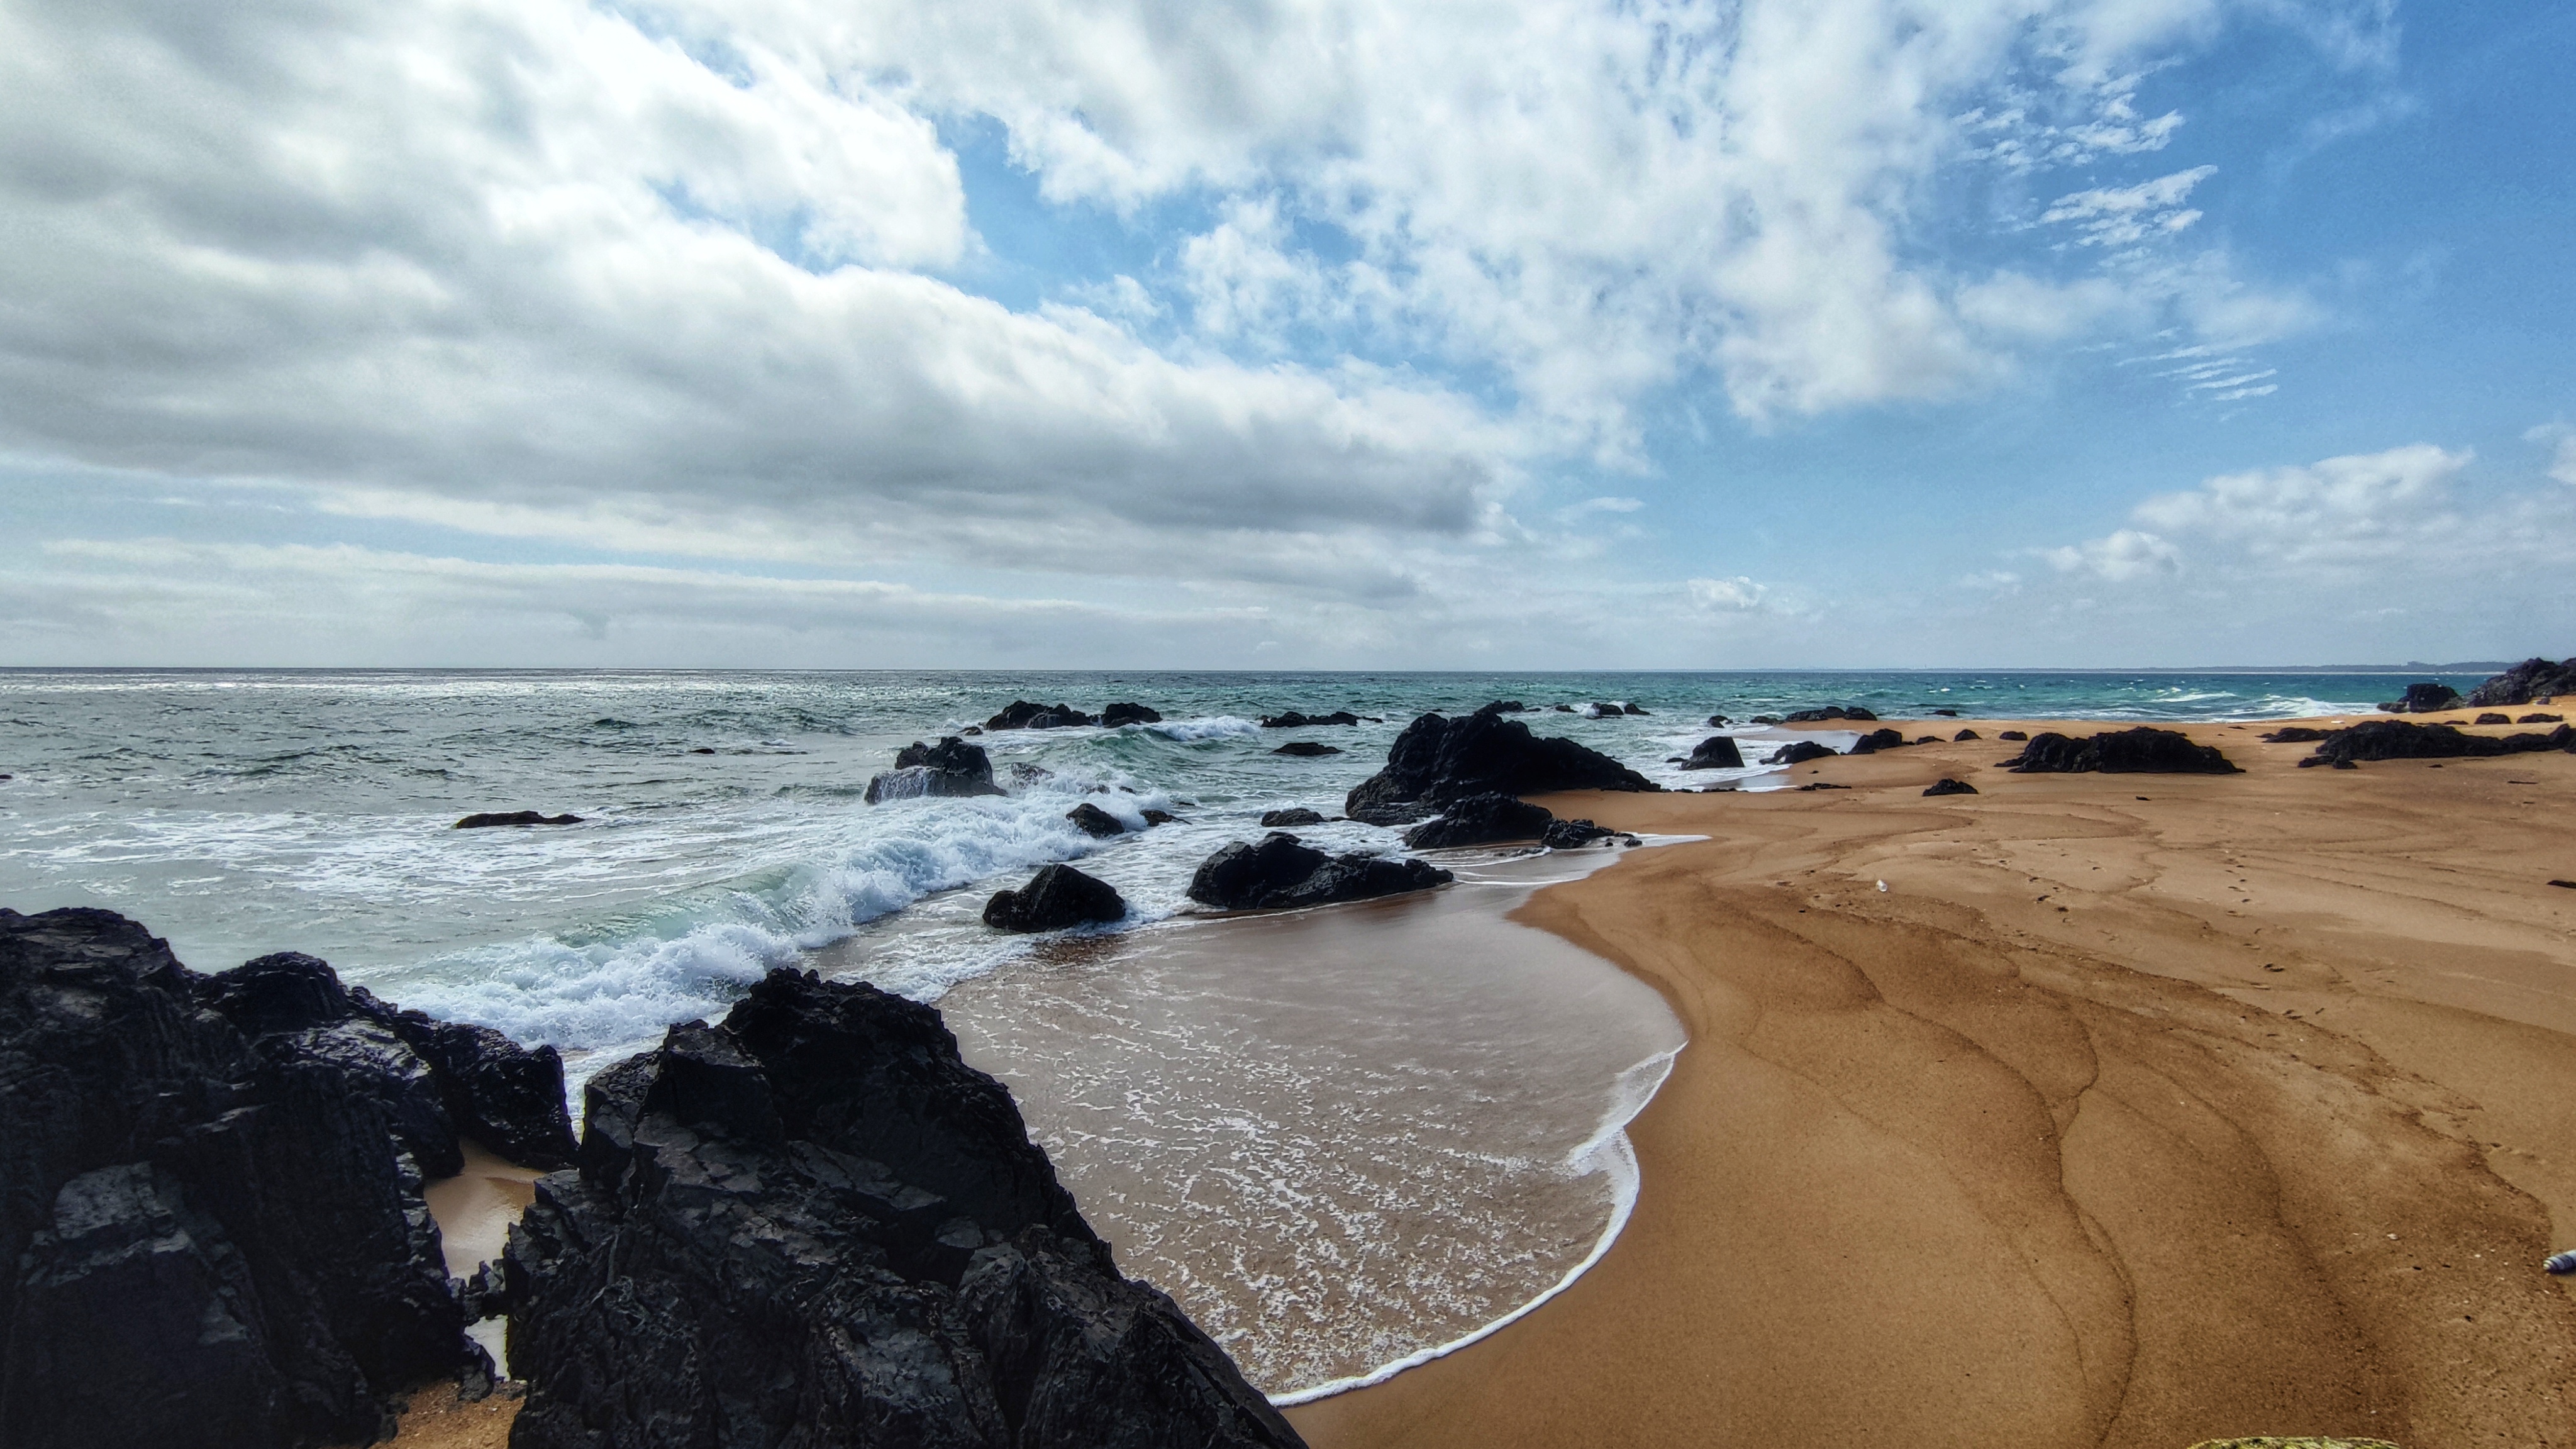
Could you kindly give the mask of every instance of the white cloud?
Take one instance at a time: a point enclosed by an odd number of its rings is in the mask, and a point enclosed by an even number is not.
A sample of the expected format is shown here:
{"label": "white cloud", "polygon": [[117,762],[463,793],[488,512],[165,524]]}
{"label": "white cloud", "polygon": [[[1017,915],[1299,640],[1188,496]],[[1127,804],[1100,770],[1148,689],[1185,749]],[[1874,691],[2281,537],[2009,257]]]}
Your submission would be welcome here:
{"label": "white cloud", "polygon": [[2167,532],[2195,534],[2238,547],[2258,557],[2294,564],[2392,558],[2416,546],[2447,509],[2446,485],[2468,464],[2473,454],[2419,443],[2374,454],[2330,458],[2311,465],[2280,467],[2215,476],[2196,489],[2152,497],[2135,510],[2136,521]]}
{"label": "white cloud", "polygon": [[1698,609],[1713,612],[1750,612],[1761,608],[1770,589],[1744,575],[1726,579],[1692,578],[1685,583],[1688,597]]}
{"label": "white cloud", "polygon": [[2535,427],[2524,434],[2524,440],[2551,446],[2553,451],[2547,475],[2560,482],[2576,486],[2576,428],[2563,423],[2552,423]]}
{"label": "white cloud", "polygon": [[2172,235],[2186,229],[2203,215],[2183,204],[2200,182],[2217,173],[2217,167],[2204,165],[2126,187],[2089,189],[2059,198],[2040,216],[2041,223],[2072,223],[2081,234],[2079,245],[2131,246],[2151,235]]}
{"label": "white cloud", "polygon": [[2102,539],[2043,551],[2041,556],[2061,573],[2082,574],[2115,582],[2176,573],[2181,568],[2181,553],[2171,544],[2157,535],[2133,529],[2121,529]]}

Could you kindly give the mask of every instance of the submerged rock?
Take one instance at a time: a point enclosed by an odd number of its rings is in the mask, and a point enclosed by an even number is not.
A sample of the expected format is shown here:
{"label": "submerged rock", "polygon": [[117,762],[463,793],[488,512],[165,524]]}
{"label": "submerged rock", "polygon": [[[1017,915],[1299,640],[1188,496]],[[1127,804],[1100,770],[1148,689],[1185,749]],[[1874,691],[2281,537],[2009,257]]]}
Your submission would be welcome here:
{"label": "submerged rock", "polygon": [[2030,739],[2021,755],[2007,765],[2017,773],[2183,773],[2230,774],[2242,772],[2214,747],[2196,744],[2181,732],[2143,726],[2076,739],[2049,731]]}
{"label": "submerged rock", "polygon": [[1549,810],[1501,793],[1486,793],[1453,802],[1439,818],[1413,828],[1403,837],[1407,846],[1415,849],[1448,848],[1505,841],[1539,839],[1555,818]]}
{"label": "submerged rock", "polygon": [[1340,748],[1312,741],[1292,741],[1271,751],[1275,755],[1312,758],[1338,754],[1343,752]]}
{"label": "submerged rock", "polygon": [[1565,738],[1537,739],[1526,724],[1489,707],[1455,720],[1434,713],[1420,716],[1405,728],[1390,749],[1387,765],[1348,793],[1345,812],[1352,818],[1386,826],[1419,820],[1471,794],[1498,793],[1514,796],[1569,790],[1653,791],[1660,787],[1612,759]]}
{"label": "submerged rock", "polygon": [[1703,740],[1693,750],[1681,766],[1685,771],[1718,768],[1741,768],[1745,764],[1738,743],[1732,736],[1716,735]]}
{"label": "submerged rock", "polygon": [[1411,858],[1388,859],[1355,852],[1333,857],[1302,844],[1295,835],[1275,831],[1256,843],[1232,842],[1215,852],[1198,866],[1187,893],[1193,901],[1226,910],[1281,909],[1334,903],[1427,889],[1453,880],[1452,873]]}
{"label": "submerged rock", "polygon": [[1066,812],[1065,818],[1086,834],[1096,838],[1109,838],[1127,833],[1127,828],[1118,818],[1085,801]]}
{"label": "submerged rock", "polygon": [[1105,705],[1098,722],[1105,727],[1114,728],[1132,724],[1150,724],[1162,722],[1163,716],[1151,708],[1131,702],[1116,702]]}
{"label": "submerged rock", "polygon": [[895,770],[872,777],[863,797],[868,804],[927,797],[968,797],[1004,794],[994,782],[991,763],[987,751],[956,736],[946,736],[934,746],[916,741],[897,752]]}
{"label": "submerged rock", "polygon": [[2434,713],[2459,707],[2463,701],[2457,691],[2448,685],[2427,681],[2408,685],[2401,699],[2380,705],[2383,711],[2394,713]]}
{"label": "submerged rock", "polygon": [[1348,711],[1336,711],[1329,714],[1312,716],[1291,710],[1278,715],[1261,717],[1260,724],[1262,728],[1295,728],[1315,726],[1354,726],[1361,722],[1359,717]]}
{"label": "submerged rock", "polygon": [[1264,828],[1295,828],[1326,823],[1326,817],[1314,810],[1301,807],[1293,807],[1265,812],[1259,822]]}
{"label": "submerged rock", "polygon": [[766,1449],[819,1444],[995,1449],[1098,1445],[1159,1449],[1296,1446],[1297,1434],[1163,1293],[1118,1274],[1109,1249],[1082,1218],[1001,1083],[964,1065],[937,1011],[870,988],[780,969],[758,983],[719,1025],[674,1026],[658,1050],[605,1072],[588,1087],[580,1169],[544,1178],[509,1247],[511,1371],[530,1385],[511,1438],[514,1449]]}
{"label": "submerged rock", "polygon": [[583,818],[569,813],[548,816],[532,809],[512,812],[479,812],[459,818],[450,829],[465,829],[546,825],[558,826],[583,823]]}
{"label": "submerged rock", "polygon": [[2483,682],[2469,694],[2465,702],[2473,707],[2514,706],[2546,701],[2561,694],[2576,694],[2576,657],[2555,663],[2535,656]]}
{"label": "submerged rock", "polygon": [[1053,931],[1078,925],[1115,922],[1126,916],[1128,907],[1115,888],[1068,865],[1057,863],[1041,867],[1024,887],[997,891],[988,901],[981,915],[985,925],[1021,933]]}

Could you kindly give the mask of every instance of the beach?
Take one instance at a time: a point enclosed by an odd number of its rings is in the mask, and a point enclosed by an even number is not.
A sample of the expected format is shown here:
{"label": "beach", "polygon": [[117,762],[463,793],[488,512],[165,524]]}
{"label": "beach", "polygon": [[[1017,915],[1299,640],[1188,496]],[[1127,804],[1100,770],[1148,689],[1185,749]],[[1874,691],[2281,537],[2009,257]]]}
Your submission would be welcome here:
{"label": "beach", "polygon": [[[1796,777],[1847,791],[1551,797],[1549,808],[1624,828],[1710,839],[1630,854],[1611,870],[1541,892],[1517,915],[1621,964],[1664,992],[1691,1038],[1659,1096],[1629,1128],[1644,1175],[1634,1215],[1607,1257],[1565,1294],[1487,1340],[1380,1385],[1297,1408],[1293,1420],[1316,1446],[1919,1442],[2171,1446],[2231,1435],[2333,1433],[2424,1445],[2576,1442],[2576,1310],[2538,1262],[2576,1236],[2576,890],[2576,836],[2563,813],[2576,762],[2562,753],[2299,771],[2307,746],[2258,743],[2259,725],[2196,725],[2245,775],[2009,775],[2003,720],[1937,720],[1903,727],[1984,737],[1799,766]],[[1923,798],[1945,776],[1982,793]]]}

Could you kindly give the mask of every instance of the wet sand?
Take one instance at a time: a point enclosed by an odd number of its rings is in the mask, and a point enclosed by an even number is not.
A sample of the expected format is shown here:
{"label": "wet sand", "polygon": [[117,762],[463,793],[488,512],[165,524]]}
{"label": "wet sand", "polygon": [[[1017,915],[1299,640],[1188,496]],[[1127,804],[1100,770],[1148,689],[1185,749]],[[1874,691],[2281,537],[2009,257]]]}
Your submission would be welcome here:
{"label": "wet sand", "polygon": [[[1488,1340],[1384,1383],[1291,1411],[1317,1449],[1366,1446],[2008,1444],[2179,1448],[2209,1437],[2261,1434],[2371,1435],[2408,1446],[2576,1444],[2576,1306],[2538,1260],[2576,1242],[2576,892],[2546,882],[2576,878],[2576,757],[2560,754],[2297,771],[2310,746],[2258,744],[2258,726],[2191,726],[2250,772],[2242,776],[2011,776],[1999,721],[1901,721],[1908,737],[1972,726],[1985,737],[1799,766],[1795,778],[1854,787],[1813,793],[1563,797],[1543,803],[1608,825],[1712,839],[1629,855],[1610,871],[1541,892],[1516,915],[1616,961],[1663,991],[1692,1038],[1660,1094],[1630,1129],[1644,1172],[1634,1216],[1606,1258],[1562,1296]],[[1944,775],[1977,785],[1977,796],[1922,797]]]}

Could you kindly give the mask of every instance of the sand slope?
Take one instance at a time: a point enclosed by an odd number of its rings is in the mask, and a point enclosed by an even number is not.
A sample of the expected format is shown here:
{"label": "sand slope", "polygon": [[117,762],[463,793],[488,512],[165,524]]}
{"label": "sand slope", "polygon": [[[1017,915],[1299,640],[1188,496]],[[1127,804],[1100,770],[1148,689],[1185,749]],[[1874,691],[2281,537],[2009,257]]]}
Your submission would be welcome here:
{"label": "sand slope", "polygon": [[[2576,876],[2576,756],[2295,770],[2308,747],[2258,745],[2251,728],[2195,727],[2251,771],[2237,777],[2007,775],[1995,722],[1932,721],[1907,735],[1975,724],[1988,738],[1815,763],[1796,774],[1857,787],[1824,793],[1563,797],[1545,803],[1630,829],[1710,835],[1540,894],[1521,915],[1626,965],[1667,993],[1693,1041],[1634,1133],[1646,1176],[1635,1219],[1606,1260],[1558,1301],[1474,1349],[1292,1415],[1317,1446],[1847,1443],[2179,1446],[2255,1433],[2370,1435],[2412,1446],[2576,1444],[2576,1307],[2537,1261],[2576,1234],[2576,895],[2545,881]],[[1918,791],[1947,774],[1986,793],[1925,800]]]}

